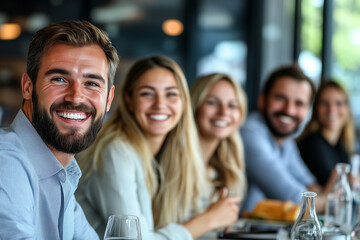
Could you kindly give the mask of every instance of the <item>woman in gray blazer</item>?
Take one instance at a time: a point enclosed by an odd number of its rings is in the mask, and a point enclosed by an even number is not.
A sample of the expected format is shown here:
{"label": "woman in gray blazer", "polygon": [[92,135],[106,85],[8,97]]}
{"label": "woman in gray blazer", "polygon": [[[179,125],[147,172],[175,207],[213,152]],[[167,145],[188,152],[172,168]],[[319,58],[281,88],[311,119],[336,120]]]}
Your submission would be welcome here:
{"label": "woman in gray blazer", "polygon": [[204,165],[201,158],[197,134],[192,114],[188,89],[186,80],[180,67],[171,59],[161,56],[156,56],[141,59],[132,66],[120,87],[120,100],[114,114],[104,126],[93,146],[80,155],[80,164],[85,176],[80,184],[77,196],[78,200],[82,206],[89,221],[101,236],[104,231],[108,216],[115,214],[128,214],[137,215],[140,219],[141,230],[145,240],[152,239],[179,239],[183,240],[196,238],[209,230],[227,226],[234,222],[237,218],[239,198],[235,197],[221,199],[204,211],[201,205],[201,199],[204,182]]}

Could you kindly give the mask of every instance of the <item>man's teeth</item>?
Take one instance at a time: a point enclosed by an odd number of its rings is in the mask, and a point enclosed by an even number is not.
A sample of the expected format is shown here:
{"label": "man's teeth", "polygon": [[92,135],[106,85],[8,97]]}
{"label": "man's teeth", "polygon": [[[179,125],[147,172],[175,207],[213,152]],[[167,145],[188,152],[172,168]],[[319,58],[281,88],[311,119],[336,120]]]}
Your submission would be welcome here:
{"label": "man's teeth", "polygon": [[168,119],[168,116],[166,115],[150,115],[150,118],[154,120],[164,120]]}
{"label": "man's teeth", "polygon": [[63,118],[67,119],[82,120],[86,118],[86,114],[82,113],[72,113],[58,112],[57,114]]}
{"label": "man's teeth", "polygon": [[221,127],[225,127],[229,124],[225,121],[213,121],[213,124],[216,126]]}
{"label": "man's teeth", "polygon": [[287,124],[289,124],[293,122],[293,119],[291,117],[285,116],[281,116],[279,117],[280,121],[281,121]]}

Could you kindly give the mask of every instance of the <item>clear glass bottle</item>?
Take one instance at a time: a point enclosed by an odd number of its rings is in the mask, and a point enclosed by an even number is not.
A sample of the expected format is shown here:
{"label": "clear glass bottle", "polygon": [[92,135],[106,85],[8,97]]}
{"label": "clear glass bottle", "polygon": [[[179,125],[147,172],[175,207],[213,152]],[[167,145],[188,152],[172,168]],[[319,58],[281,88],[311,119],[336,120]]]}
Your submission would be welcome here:
{"label": "clear glass bottle", "polygon": [[354,240],[360,240],[360,176],[359,172],[360,166],[360,154],[353,154],[351,158],[351,165],[352,183],[351,188],[353,196],[354,203],[353,207],[355,207],[355,209],[353,212],[354,216],[353,217],[353,226],[354,224],[351,234],[351,239]]}
{"label": "clear glass bottle", "polygon": [[352,219],[353,221],[353,225],[359,223],[360,223],[360,171],[359,173],[360,167],[360,154],[354,153],[351,157],[351,181],[350,185],[352,193],[353,201],[353,215]]}
{"label": "clear glass bottle", "polygon": [[351,239],[354,240],[360,240],[360,222],[359,222],[355,224],[352,230],[351,235]]}
{"label": "clear glass bottle", "polygon": [[302,197],[301,209],[299,215],[291,230],[291,240],[322,240],[322,230],[317,217],[315,207],[315,198],[317,194],[313,192],[303,192]]}
{"label": "clear glass bottle", "polygon": [[331,193],[328,194],[325,207],[325,217],[324,232],[342,232],[346,234],[350,234],[351,230],[352,212],[352,195],[351,190],[348,179],[348,175],[351,167],[350,164],[344,163],[337,163],[336,168],[337,174],[338,176],[333,189]]}

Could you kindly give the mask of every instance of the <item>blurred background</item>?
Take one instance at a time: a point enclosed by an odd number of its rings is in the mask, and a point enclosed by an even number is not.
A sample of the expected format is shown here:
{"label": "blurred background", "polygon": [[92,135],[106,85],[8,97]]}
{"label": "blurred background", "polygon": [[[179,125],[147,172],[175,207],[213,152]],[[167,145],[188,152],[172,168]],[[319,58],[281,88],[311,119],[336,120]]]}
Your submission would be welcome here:
{"label": "blurred background", "polygon": [[250,110],[256,109],[257,98],[262,82],[269,72],[280,65],[297,61],[317,85],[326,78],[332,78],[341,82],[349,92],[352,110],[356,123],[359,138],[360,121],[360,1],[356,0],[30,0],[10,0],[1,2],[0,9],[0,126],[8,126],[21,106],[22,98],[20,88],[20,78],[26,67],[26,55],[29,42],[36,31],[49,23],[67,20],[88,20],[108,33],[119,53],[121,60],[115,83],[120,81],[131,64],[137,59],[151,55],[160,54],[170,57],[177,61],[183,69],[190,86],[197,76],[216,71],[228,73],[242,85],[248,96]]}

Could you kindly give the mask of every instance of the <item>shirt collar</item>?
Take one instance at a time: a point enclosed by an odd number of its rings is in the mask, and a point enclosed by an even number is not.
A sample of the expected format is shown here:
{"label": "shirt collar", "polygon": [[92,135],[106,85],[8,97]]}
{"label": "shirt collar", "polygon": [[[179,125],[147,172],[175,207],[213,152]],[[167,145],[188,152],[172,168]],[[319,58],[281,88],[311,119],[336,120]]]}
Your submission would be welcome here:
{"label": "shirt collar", "polygon": [[[16,116],[12,124],[11,123],[11,128],[14,130],[21,140],[28,155],[29,159],[32,163],[37,174],[40,179],[49,177],[54,175],[60,171],[64,168],[47,146],[41,138],[31,123],[22,110],[20,110]],[[73,159],[72,162],[76,160]]]}
{"label": "shirt collar", "polygon": [[80,168],[77,163],[74,157],[73,160],[67,165],[65,169],[70,181],[73,186],[73,187],[75,190],[78,184],[78,180],[79,180],[81,176],[81,172]]}

